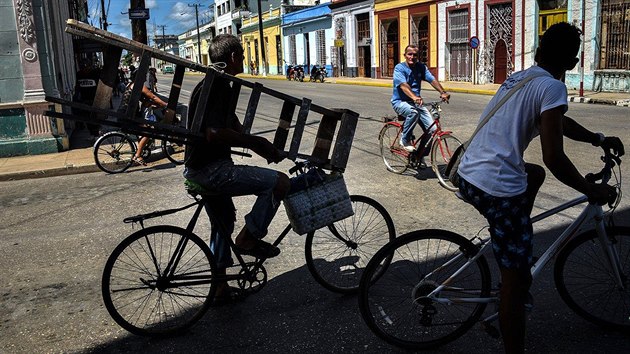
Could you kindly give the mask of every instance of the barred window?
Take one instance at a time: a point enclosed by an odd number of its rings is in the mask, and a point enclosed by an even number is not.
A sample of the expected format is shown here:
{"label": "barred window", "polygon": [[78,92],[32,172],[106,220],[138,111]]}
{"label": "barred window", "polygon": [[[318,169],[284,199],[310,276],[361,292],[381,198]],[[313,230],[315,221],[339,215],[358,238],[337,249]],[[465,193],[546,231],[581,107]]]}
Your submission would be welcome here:
{"label": "barred window", "polygon": [[365,38],[370,38],[370,25],[369,16],[368,18],[366,13],[365,16],[357,16],[357,23],[358,31],[357,36],[358,34],[358,40],[360,41]]}
{"label": "barred window", "polygon": [[295,35],[290,35],[289,38],[289,54],[290,64],[296,65],[295,64],[297,63],[296,46],[296,39]]}
{"label": "barred window", "polygon": [[621,69],[630,70],[630,0],[602,0],[602,21],[600,34],[601,38],[601,46],[600,69]]}
{"label": "barred window", "polygon": [[326,61],[326,51],[325,34],[325,30],[317,30],[316,33],[316,47],[317,45],[316,59],[317,63],[321,65],[325,65]]}
{"label": "barred window", "polygon": [[449,43],[467,43],[469,39],[469,14],[467,9],[460,10],[455,10],[448,13],[449,18],[448,39]]}

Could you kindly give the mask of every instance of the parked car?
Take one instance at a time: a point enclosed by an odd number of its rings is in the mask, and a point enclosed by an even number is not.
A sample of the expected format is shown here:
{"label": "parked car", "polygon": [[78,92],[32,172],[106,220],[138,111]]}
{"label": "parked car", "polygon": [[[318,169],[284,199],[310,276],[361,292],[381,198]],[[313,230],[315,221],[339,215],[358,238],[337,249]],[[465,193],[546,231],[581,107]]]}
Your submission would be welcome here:
{"label": "parked car", "polygon": [[174,72],[174,71],[173,67],[169,66],[166,66],[161,69],[162,74],[173,74]]}

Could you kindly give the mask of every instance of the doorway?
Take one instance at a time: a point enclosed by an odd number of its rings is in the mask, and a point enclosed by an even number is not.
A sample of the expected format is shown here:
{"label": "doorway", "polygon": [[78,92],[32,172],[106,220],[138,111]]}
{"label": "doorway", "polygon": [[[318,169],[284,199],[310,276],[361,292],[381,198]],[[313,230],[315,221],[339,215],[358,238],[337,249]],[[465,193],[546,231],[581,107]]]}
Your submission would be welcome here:
{"label": "doorway", "polygon": [[364,77],[371,78],[371,55],[370,46],[359,46],[358,70],[358,77]]}
{"label": "doorway", "polygon": [[507,65],[508,55],[507,50],[507,46],[504,40],[498,40],[495,46],[494,55],[494,83],[499,84],[503,83],[507,78],[507,73],[508,69]]}

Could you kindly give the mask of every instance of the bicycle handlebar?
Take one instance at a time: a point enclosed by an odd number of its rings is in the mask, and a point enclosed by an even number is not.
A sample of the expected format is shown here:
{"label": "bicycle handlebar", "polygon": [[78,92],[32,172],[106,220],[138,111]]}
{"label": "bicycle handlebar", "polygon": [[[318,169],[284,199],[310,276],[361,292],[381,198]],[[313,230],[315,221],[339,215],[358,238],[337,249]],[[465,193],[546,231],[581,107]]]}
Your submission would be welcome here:
{"label": "bicycle handlebar", "polygon": [[[588,173],[584,178],[590,183],[595,183],[600,180],[602,184],[608,184],[612,176],[613,168],[617,165],[618,167],[621,163],[621,160],[619,156],[614,155],[609,149],[603,149],[605,155],[600,158],[604,162],[604,166],[600,172],[594,173]],[[608,203],[609,207],[613,208],[617,200],[618,193],[611,193],[608,199]]]}

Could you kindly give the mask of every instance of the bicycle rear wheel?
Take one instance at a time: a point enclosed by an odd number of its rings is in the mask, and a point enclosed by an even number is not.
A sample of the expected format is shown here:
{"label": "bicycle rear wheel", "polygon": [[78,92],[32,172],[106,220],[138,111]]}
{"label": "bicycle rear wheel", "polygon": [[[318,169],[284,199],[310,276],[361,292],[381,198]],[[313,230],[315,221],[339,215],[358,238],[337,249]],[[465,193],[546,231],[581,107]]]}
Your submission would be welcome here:
{"label": "bicycle rear wheel", "polygon": [[201,318],[210,305],[215,293],[215,287],[210,280],[216,269],[209,247],[197,236],[177,227],[164,225],[146,228],[134,233],[121,242],[109,257],[104,270],[102,281],[102,294],[105,305],[112,318],[123,328],[134,334],[148,336],[158,336],[176,334],[188,328]]}
{"label": "bicycle rear wheel", "polygon": [[169,161],[177,165],[185,164],[185,145],[180,143],[170,142],[171,141],[162,140],[162,150]]}
{"label": "bicycle rear wheel", "polygon": [[554,279],[559,293],[567,305],[575,312],[582,317],[601,326],[626,331],[630,331],[630,227],[612,227],[606,229],[607,235],[611,240],[617,253],[621,271],[622,287],[617,284],[599,238],[594,229],[581,234],[568,243],[560,252],[554,266]]}
{"label": "bicycle rear wheel", "polygon": [[[378,252],[367,265],[360,282],[359,305],[362,317],[368,326],[377,336],[394,345],[409,349],[428,349],[453,341],[462,335],[478,321],[486,307],[486,303],[470,302],[473,298],[489,297],[491,284],[489,268],[486,259],[482,256],[449,281],[447,286],[432,298],[426,297],[449,278],[473,256],[478,252],[478,248],[465,238],[457,234],[442,230],[419,230],[401,236],[389,243]],[[384,270],[382,264],[387,258],[392,260]]]}
{"label": "bicycle rear wheel", "polygon": [[456,137],[449,133],[446,133],[435,138],[431,150],[431,166],[440,184],[447,189],[451,191],[457,191],[458,187],[453,185],[449,180],[447,175],[443,174],[454,152],[462,143]]}
{"label": "bicycle rear wheel", "polygon": [[399,124],[388,123],[384,125],[379,134],[379,142],[381,155],[386,166],[389,171],[400,174],[407,170],[408,163],[408,152],[404,150],[400,144],[400,136],[401,128]]}
{"label": "bicycle rear wheel", "polygon": [[99,138],[94,145],[93,153],[96,164],[102,171],[113,174],[123,172],[132,165],[132,159],[136,151],[135,143],[126,134],[119,132],[109,132]]}
{"label": "bicycle rear wheel", "polygon": [[395,238],[395,230],[393,222],[385,208],[373,199],[358,195],[351,196],[354,215],[307,234],[305,252],[307,267],[317,282],[331,291],[341,293],[352,293],[358,291],[359,281],[367,263],[374,254],[384,245]]}

